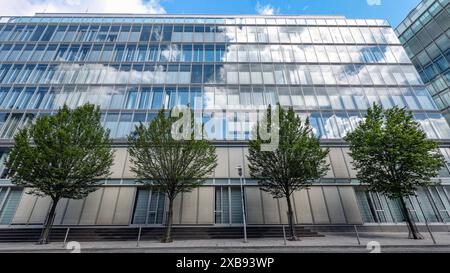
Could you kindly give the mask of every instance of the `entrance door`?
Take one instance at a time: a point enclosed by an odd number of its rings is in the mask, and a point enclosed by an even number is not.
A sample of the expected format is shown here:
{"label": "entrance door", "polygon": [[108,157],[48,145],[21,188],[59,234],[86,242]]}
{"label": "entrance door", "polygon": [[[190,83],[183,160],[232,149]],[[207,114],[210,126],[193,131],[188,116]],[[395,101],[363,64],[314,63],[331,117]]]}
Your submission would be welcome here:
{"label": "entrance door", "polygon": [[147,225],[163,224],[164,217],[165,195],[161,193],[149,190],[139,189],[137,193],[136,201],[134,211],[132,224],[149,224]]}
{"label": "entrance door", "polygon": [[240,187],[218,186],[215,190],[215,224],[230,224],[228,225],[237,224],[243,224],[242,203],[242,197]]}
{"label": "entrance door", "polygon": [[9,225],[13,218],[20,201],[22,193],[22,189],[9,187],[0,187],[0,225]]}

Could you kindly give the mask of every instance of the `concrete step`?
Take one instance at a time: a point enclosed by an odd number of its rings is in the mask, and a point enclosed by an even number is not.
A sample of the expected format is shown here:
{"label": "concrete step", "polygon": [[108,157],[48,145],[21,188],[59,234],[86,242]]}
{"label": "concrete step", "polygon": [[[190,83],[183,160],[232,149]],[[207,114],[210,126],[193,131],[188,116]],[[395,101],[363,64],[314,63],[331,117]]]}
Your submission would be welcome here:
{"label": "concrete step", "polygon": [[[67,240],[90,241],[124,241],[137,240],[139,229],[136,227],[111,228],[105,227],[71,227]],[[243,227],[193,227],[174,227],[172,230],[172,235],[174,239],[236,239],[243,237]],[[29,242],[38,240],[42,231],[42,228],[5,228],[0,230],[0,242]],[[283,238],[283,230],[281,226],[256,226],[258,227],[248,226],[247,233],[248,238]],[[164,227],[143,227],[141,230],[141,240],[160,239],[164,233]],[[56,227],[51,230],[50,237],[50,241],[63,241],[65,237],[67,229],[65,228]],[[316,237],[323,236],[316,232],[302,227],[296,227],[296,235],[299,237]]]}

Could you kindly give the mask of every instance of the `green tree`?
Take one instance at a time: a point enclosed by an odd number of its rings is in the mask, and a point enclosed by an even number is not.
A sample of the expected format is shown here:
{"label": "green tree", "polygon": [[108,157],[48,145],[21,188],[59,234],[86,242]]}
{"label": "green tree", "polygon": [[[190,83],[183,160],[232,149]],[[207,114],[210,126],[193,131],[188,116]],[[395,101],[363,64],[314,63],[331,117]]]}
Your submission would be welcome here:
{"label": "green tree", "polygon": [[179,140],[173,137],[172,128],[177,118],[165,114],[164,110],[161,110],[158,115],[147,127],[142,124],[136,127],[135,132],[129,136],[129,147],[130,161],[132,164],[131,170],[135,173],[139,181],[152,189],[166,194],[169,202],[167,212],[165,234],[161,241],[165,243],[172,242],[171,233],[173,218],[173,201],[179,193],[191,191],[204,183],[207,175],[213,171],[217,165],[217,158],[215,147],[208,141],[203,139],[199,140],[195,139],[194,133],[189,133],[187,138]]}
{"label": "green tree", "polygon": [[415,194],[417,187],[425,187],[433,185],[431,178],[437,176],[439,171],[444,165],[443,156],[437,151],[438,146],[435,141],[427,139],[426,133],[421,129],[419,123],[414,121],[411,113],[397,107],[385,110],[380,106],[375,104],[368,110],[364,121],[360,122],[359,127],[344,138],[350,145],[350,153],[353,159],[354,166],[357,171],[357,177],[361,183],[368,186],[368,190],[381,193],[392,199],[398,199],[410,231],[411,238],[418,239],[423,238],[414,224],[406,205],[405,199]]}
{"label": "green tree", "polygon": [[329,149],[321,149],[319,140],[314,135],[308,118],[304,122],[297,116],[292,108],[288,110],[283,110],[278,104],[277,109],[273,110],[269,107],[266,119],[268,124],[271,124],[271,111],[275,111],[279,111],[279,123],[278,127],[279,139],[278,147],[274,147],[273,151],[264,151],[261,146],[269,141],[261,140],[258,127],[262,124],[257,125],[253,132],[254,138],[249,144],[249,155],[248,155],[250,174],[252,178],[256,179],[261,189],[269,193],[275,198],[285,198],[287,203],[290,235],[290,240],[297,240],[295,232],[293,212],[291,201],[291,195],[296,191],[308,188],[312,185],[313,181],[318,179],[325,175],[330,165],[326,164],[326,159]]}
{"label": "green tree", "polygon": [[56,114],[47,116],[39,116],[35,123],[21,129],[14,137],[14,145],[5,164],[7,169],[7,174],[13,184],[30,188],[28,193],[43,197],[47,196],[51,198],[52,202],[50,210],[46,219],[39,243],[44,244],[48,243],[48,237],[54,218],[57,205],[62,198],[81,199],[96,190],[95,184],[99,181],[95,178],[108,176],[114,158],[108,131],[103,128],[100,123],[100,109],[89,103],[73,110],[64,105]]}

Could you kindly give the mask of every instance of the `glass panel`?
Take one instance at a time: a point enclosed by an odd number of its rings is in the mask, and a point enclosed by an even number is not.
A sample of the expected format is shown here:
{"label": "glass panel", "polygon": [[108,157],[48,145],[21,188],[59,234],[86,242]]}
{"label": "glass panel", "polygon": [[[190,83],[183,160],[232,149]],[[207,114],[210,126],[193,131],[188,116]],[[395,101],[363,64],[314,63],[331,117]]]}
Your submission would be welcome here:
{"label": "glass panel", "polygon": [[120,117],[116,135],[114,136],[117,138],[122,138],[120,139],[126,138],[131,131],[132,119],[132,114],[130,113],[122,113]]}
{"label": "glass panel", "polygon": [[151,93],[151,89],[149,88],[143,88],[141,92],[139,103],[139,109],[147,109],[150,107]]}
{"label": "glass panel", "polygon": [[111,95],[111,100],[110,109],[121,109],[123,105],[125,98],[125,89],[123,88],[116,88]]}
{"label": "glass panel", "polygon": [[138,97],[138,93],[136,89],[132,89],[128,91],[127,96],[126,105],[126,109],[135,109],[137,105]]}
{"label": "glass panel", "polygon": [[150,108],[155,109],[161,109],[163,105],[162,103],[163,95],[163,89],[161,88],[154,88],[153,91],[152,107]]}
{"label": "glass panel", "polygon": [[115,137],[116,133],[117,123],[119,116],[119,114],[117,113],[108,113],[106,117],[105,123],[104,126],[105,128],[110,130],[110,135],[113,137]]}
{"label": "glass panel", "polygon": [[181,106],[187,106],[189,102],[189,89],[187,88],[179,88],[178,91],[178,93],[176,105]]}

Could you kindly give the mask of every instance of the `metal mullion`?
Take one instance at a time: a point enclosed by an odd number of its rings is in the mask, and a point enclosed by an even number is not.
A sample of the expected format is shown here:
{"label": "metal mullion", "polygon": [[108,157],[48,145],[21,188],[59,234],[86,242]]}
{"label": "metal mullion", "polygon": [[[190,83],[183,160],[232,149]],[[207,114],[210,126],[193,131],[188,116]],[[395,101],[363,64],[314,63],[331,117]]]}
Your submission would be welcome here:
{"label": "metal mullion", "polygon": [[[221,188],[216,186],[215,188],[214,186],[214,222],[215,224],[221,224],[223,221],[222,212],[220,215],[220,219],[219,223],[217,221],[217,213],[220,212],[221,206],[222,208],[222,192]],[[219,208],[218,209],[217,202],[220,202]],[[219,195],[219,199],[218,197]]]}
{"label": "metal mullion", "polygon": [[226,187],[228,191],[228,207],[229,221],[229,225],[232,225],[233,224],[232,221],[231,203],[231,188],[230,186],[226,186]]}
{"label": "metal mullion", "polygon": [[[46,32],[49,26],[48,23],[43,30],[41,34],[38,38],[36,42],[42,42],[41,40],[44,35]],[[30,39],[34,34],[34,32],[36,32],[39,26],[39,25],[43,25],[38,23],[35,29],[35,30],[31,36],[30,34]]]}
{"label": "metal mullion", "polygon": [[[418,211],[416,207],[415,207],[411,197],[408,197],[409,203],[410,201],[411,207],[410,212],[414,213],[416,216],[418,222],[420,222],[420,219]],[[419,206],[420,213],[421,212],[423,217],[425,221],[429,221],[428,220],[422,209],[421,205],[420,204],[420,199],[419,201],[417,195],[412,196],[416,198],[417,205]],[[413,220],[414,222],[414,219]]]}
{"label": "metal mullion", "polygon": [[[21,84],[26,85],[28,84],[28,82],[23,80],[28,70],[29,72],[25,79],[28,80],[33,72],[36,65],[34,64],[30,64],[25,61],[23,65],[23,69],[24,71],[21,76],[19,80],[20,80]],[[28,67],[32,67],[31,68],[30,70],[25,69]]]}
{"label": "metal mullion", "polygon": [[[128,32],[128,37],[127,35],[125,43],[128,45],[128,42],[130,42],[131,33],[132,25],[133,27],[134,23],[126,23],[126,25],[129,24],[128,27],[129,25],[130,29]],[[122,29],[124,25],[124,23],[122,23],[120,29],[120,33],[122,33]]]}
{"label": "metal mullion", "polygon": [[[74,91],[68,94],[66,101],[66,103],[69,107],[76,108],[78,105],[78,101],[79,101],[81,97],[81,92],[80,95],[77,95],[77,93],[79,93],[79,89],[82,88],[78,85],[77,85],[75,86],[74,87]],[[77,96],[79,97],[77,99],[76,95]],[[87,91],[87,88],[86,89]]]}
{"label": "metal mullion", "polygon": [[[425,213],[422,207],[421,202],[417,194],[412,197],[415,198],[416,201],[418,206],[419,206],[420,212],[422,213],[425,223],[425,224],[429,225],[427,224],[431,221],[430,220]],[[419,223],[420,221],[420,220],[418,216],[417,215],[418,221]],[[408,198],[411,200],[411,199],[409,196]],[[413,203],[410,200],[411,204]]]}
{"label": "metal mullion", "polygon": [[213,200],[214,206],[213,210],[214,218],[214,224],[217,224],[217,219],[216,221],[217,217],[218,209],[217,202],[219,201],[217,197],[217,193],[218,189],[217,187],[214,187],[214,191]]}
{"label": "metal mullion", "polygon": [[0,221],[1,221],[3,217],[4,207],[9,196],[11,191],[11,187],[8,187],[7,189],[4,197],[3,200],[0,201]]}
{"label": "metal mullion", "polygon": [[[53,109],[48,109],[49,99],[51,92],[55,92],[51,89],[53,89],[53,86],[50,84],[42,84],[49,86],[45,88],[47,88],[47,93],[46,91],[44,95],[41,104],[44,103],[40,109],[39,107],[39,113],[44,112],[53,112]],[[41,79],[44,74],[45,76],[46,71],[48,70],[50,65],[46,65],[45,70],[42,72]],[[40,80],[38,81],[37,82],[37,88],[39,89],[41,87],[42,83]]]}
{"label": "metal mullion", "polygon": [[[0,131],[0,136],[1,136],[5,135],[5,139],[8,133],[11,129],[11,126],[12,118],[14,114],[10,111],[9,113],[9,117],[8,118],[5,122],[3,126],[4,126],[2,131]],[[17,121],[20,122],[20,121],[21,120]]]}
{"label": "metal mullion", "polygon": [[[432,193],[429,187],[424,187],[424,190],[425,196],[428,200],[436,217],[438,222],[444,222],[443,217],[441,214],[441,213],[435,202],[435,198],[434,198]],[[444,206],[443,203],[442,205]]]}
{"label": "metal mullion", "polygon": [[27,123],[27,118],[31,119],[29,120],[30,124],[32,124],[34,122],[34,118],[33,117],[29,117],[30,114],[34,114],[33,113],[27,110],[26,109],[23,113],[23,121],[21,123],[19,128],[16,128],[18,129],[16,130],[21,129],[25,126],[27,126],[26,121]]}
{"label": "metal mullion", "polygon": [[[141,93],[143,88],[148,88],[148,103],[146,107],[142,109],[138,109],[144,111],[145,111],[146,115],[146,119],[147,121],[148,114],[151,109],[152,104],[153,100],[153,85],[151,84],[146,87],[144,84],[144,86],[140,85],[140,87]],[[145,66],[144,66],[143,70],[144,72],[145,70]],[[139,105],[138,106],[139,108]]]}
{"label": "metal mullion", "polygon": [[[8,36],[8,40],[10,40],[15,41],[19,39],[22,34],[23,34],[28,25],[29,24],[16,24],[13,29],[11,34],[9,38]],[[35,27],[31,32],[31,33],[28,38],[28,40],[32,36],[34,32],[37,27],[36,25]],[[23,27],[22,31],[19,33],[16,32],[17,28],[21,28],[19,27]]]}
{"label": "metal mullion", "polygon": [[[39,97],[39,90],[40,88],[38,84],[37,83],[35,87],[35,91],[32,97],[31,97],[27,107],[28,107],[29,110],[37,112],[36,113],[36,115],[39,111],[39,105],[36,105],[37,101]],[[45,95],[45,93],[42,98],[42,100],[44,99]],[[33,105],[33,108],[29,108],[32,107]]]}
{"label": "metal mullion", "polygon": [[[436,191],[439,199],[441,200],[444,210],[447,215],[447,217],[450,217],[450,207],[449,209],[446,205],[445,199],[442,196],[442,194],[439,189],[440,188],[436,187]],[[447,195],[443,186],[441,190],[445,193],[443,193],[447,199],[447,203],[450,203]],[[446,223],[445,217],[443,217],[443,222]]]}
{"label": "metal mullion", "polygon": [[[393,221],[394,222],[396,223],[396,220],[394,216],[390,207],[389,202],[387,197],[383,195],[382,197],[384,200],[386,207],[387,205],[387,210]],[[383,201],[382,203],[380,199],[380,203],[382,207],[383,205]],[[382,209],[385,210],[385,209],[386,208]]]}
{"label": "metal mullion", "polygon": [[154,211],[155,215],[153,220],[153,224],[156,224],[157,217],[159,206],[159,202],[161,197],[159,192],[157,192],[156,201],[156,207]]}
{"label": "metal mullion", "polygon": [[143,224],[148,224],[148,216],[150,208],[151,201],[152,197],[152,190],[147,190],[149,191],[149,195],[147,199],[147,206],[146,210],[145,223]]}
{"label": "metal mullion", "polygon": [[[57,42],[56,40],[52,40],[57,32],[58,28],[61,26],[61,22],[56,23],[54,24],[55,26],[55,31],[52,35],[48,42],[49,44],[53,42]],[[65,32],[63,37],[64,39],[65,34]]]}
{"label": "metal mullion", "polygon": [[[9,63],[9,68],[6,72],[3,77],[3,84],[12,85],[15,83],[11,83],[10,80],[9,80],[14,72],[14,68],[16,65],[15,63],[11,63],[10,65]],[[6,100],[6,97],[5,98]]]}
{"label": "metal mullion", "polygon": [[446,186],[442,186],[443,192],[445,196],[449,202],[450,204],[450,196],[447,191],[447,187]]}
{"label": "metal mullion", "polygon": [[[16,89],[20,89],[20,87],[17,87],[15,83],[14,82],[11,86],[11,88],[8,94],[12,94],[11,95],[8,99],[7,103],[6,104],[7,107],[10,105],[11,105],[11,108],[6,108],[4,109],[7,109],[11,111],[15,110],[14,107],[14,106],[20,98],[24,89],[23,90],[23,86],[21,91],[19,91],[19,96],[18,94],[16,98],[14,98],[14,90]],[[20,73],[20,72],[21,71],[17,72]],[[5,99],[6,101],[6,96]],[[12,106],[11,104],[12,102]]]}
{"label": "metal mullion", "polygon": [[28,87],[28,82],[26,85],[25,83],[24,90],[23,88],[24,94],[27,88],[34,88],[34,91],[29,100],[27,104],[22,110],[24,110],[24,112],[28,112],[28,111],[33,109],[31,108],[30,107],[30,103],[32,103],[36,96],[38,92],[38,88],[36,87]]}
{"label": "metal mullion", "polygon": [[223,188],[224,187],[220,186],[220,201],[221,205],[220,206],[221,220],[220,224],[223,224],[224,222],[224,218],[223,220],[224,216],[223,201]]}
{"label": "metal mullion", "polygon": [[376,219],[374,219],[375,221],[379,223],[383,222],[381,218],[380,220],[379,210],[380,211],[377,207],[377,205],[375,201],[374,203],[374,198],[373,194],[375,194],[375,197],[378,198],[376,194],[377,193],[367,192],[368,194],[369,199],[368,200],[370,201],[369,205],[370,207],[370,203],[372,204],[373,212]]}
{"label": "metal mullion", "polygon": [[12,23],[12,27],[11,32],[8,37],[7,36],[5,41],[7,40],[12,41],[10,40],[14,41],[16,37],[14,37],[18,34],[16,32],[17,28],[22,26],[24,30],[26,26],[25,24],[21,25],[23,24],[16,24]]}
{"label": "metal mullion", "polygon": [[[0,178],[2,174],[3,175],[4,172],[6,168],[5,165],[5,160],[7,157],[7,153],[5,152],[1,152],[0,159]],[[0,186],[0,193],[2,188]]]}

